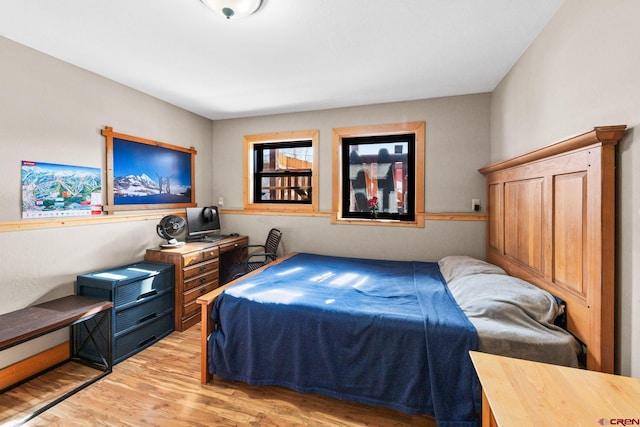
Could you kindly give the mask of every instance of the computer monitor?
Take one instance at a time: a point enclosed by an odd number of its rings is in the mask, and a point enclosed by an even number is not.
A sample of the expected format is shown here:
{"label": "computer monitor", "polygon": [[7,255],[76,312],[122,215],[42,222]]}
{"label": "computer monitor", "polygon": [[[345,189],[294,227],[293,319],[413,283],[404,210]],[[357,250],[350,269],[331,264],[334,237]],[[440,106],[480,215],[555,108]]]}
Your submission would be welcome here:
{"label": "computer monitor", "polygon": [[192,241],[203,240],[210,236],[218,235],[221,229],[219,212],[217,206],[211,206],[213,207],[195,208],[186,208],[186,217],[188,229],[188,235],[187,240]]}

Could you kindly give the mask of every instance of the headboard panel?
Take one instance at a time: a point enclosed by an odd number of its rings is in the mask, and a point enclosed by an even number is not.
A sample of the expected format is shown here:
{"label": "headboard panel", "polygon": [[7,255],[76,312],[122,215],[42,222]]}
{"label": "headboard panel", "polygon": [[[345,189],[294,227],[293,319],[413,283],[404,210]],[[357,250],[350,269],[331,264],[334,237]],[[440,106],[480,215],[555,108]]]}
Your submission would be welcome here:
{"label": "headboard panel", "polygon": [[614,299],[615,145],[623,136],[627,126],[618,126],[596,127],[591,131],[515,158],[479,169],[486,177],[488,221],[487,236],[487,260],[504,268],[508,273],[533,283],[566,301],[568,329],[587,345],[587,369],[612,373],[614,369]]}

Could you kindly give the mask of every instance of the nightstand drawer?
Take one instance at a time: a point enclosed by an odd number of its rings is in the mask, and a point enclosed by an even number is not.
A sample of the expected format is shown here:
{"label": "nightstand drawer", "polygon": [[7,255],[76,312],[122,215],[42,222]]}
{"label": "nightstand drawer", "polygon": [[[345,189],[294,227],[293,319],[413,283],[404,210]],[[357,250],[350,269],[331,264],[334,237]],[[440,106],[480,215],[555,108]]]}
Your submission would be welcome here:
{"label": "nightstand drawer", "polygon": [[187,280],[198,275],[213,271],[217,271],[219,267],[219,263],[217,258],[212,261],[204,262],[200,264],[189,267],[183,269],[183,274],[184,280]]}
{"label": "nightstand drawer", "polygon": [[115,330],[116,335],[131,328],[155,319],[164,312],[173,308],[174,304],[174,297],[173,292],[167,291],[157,297],[142,304],[133,306],[124,310],[117,311],[116,315]]}

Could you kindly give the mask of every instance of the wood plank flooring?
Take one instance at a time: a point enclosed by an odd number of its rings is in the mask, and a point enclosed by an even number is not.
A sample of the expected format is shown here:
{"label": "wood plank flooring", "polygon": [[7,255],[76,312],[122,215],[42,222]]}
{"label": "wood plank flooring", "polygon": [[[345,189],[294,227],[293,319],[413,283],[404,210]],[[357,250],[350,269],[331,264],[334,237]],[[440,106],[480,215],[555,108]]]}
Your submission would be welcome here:
{"label": "wood plank flooring", "polygon": [[[436,423],[431,417],[407,415],[396,411],[372,407],[311,394],[298,393],[281,387],[255,386],[218,379],[204,386],[199,383],[199,324],[184,332],[176,332],[145,350],[115,366],[113,373],[28,422],[25,426],[183,426],[187,427],[208,426],[414,426],[436,427]],[[0,424],[29,413],[29,407],[69,385],[68,371],[73,368],[74,376],[79,378],[88,374],[85,368],[72,363],[59,370],[51,372],[29,383],[15,388],[0,395]]]}

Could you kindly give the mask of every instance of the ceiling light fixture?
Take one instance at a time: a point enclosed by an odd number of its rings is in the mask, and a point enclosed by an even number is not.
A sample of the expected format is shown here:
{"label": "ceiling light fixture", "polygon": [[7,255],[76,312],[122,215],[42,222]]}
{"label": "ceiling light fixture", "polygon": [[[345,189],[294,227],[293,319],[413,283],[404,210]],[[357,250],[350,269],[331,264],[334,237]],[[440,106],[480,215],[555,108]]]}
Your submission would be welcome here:
{"label": "ceiling light fixture", "polygon": [[228,19],[237,19],[245,17],[257,11],[261,7],[262,0],[201,0],[203,4],[216,13]]}

